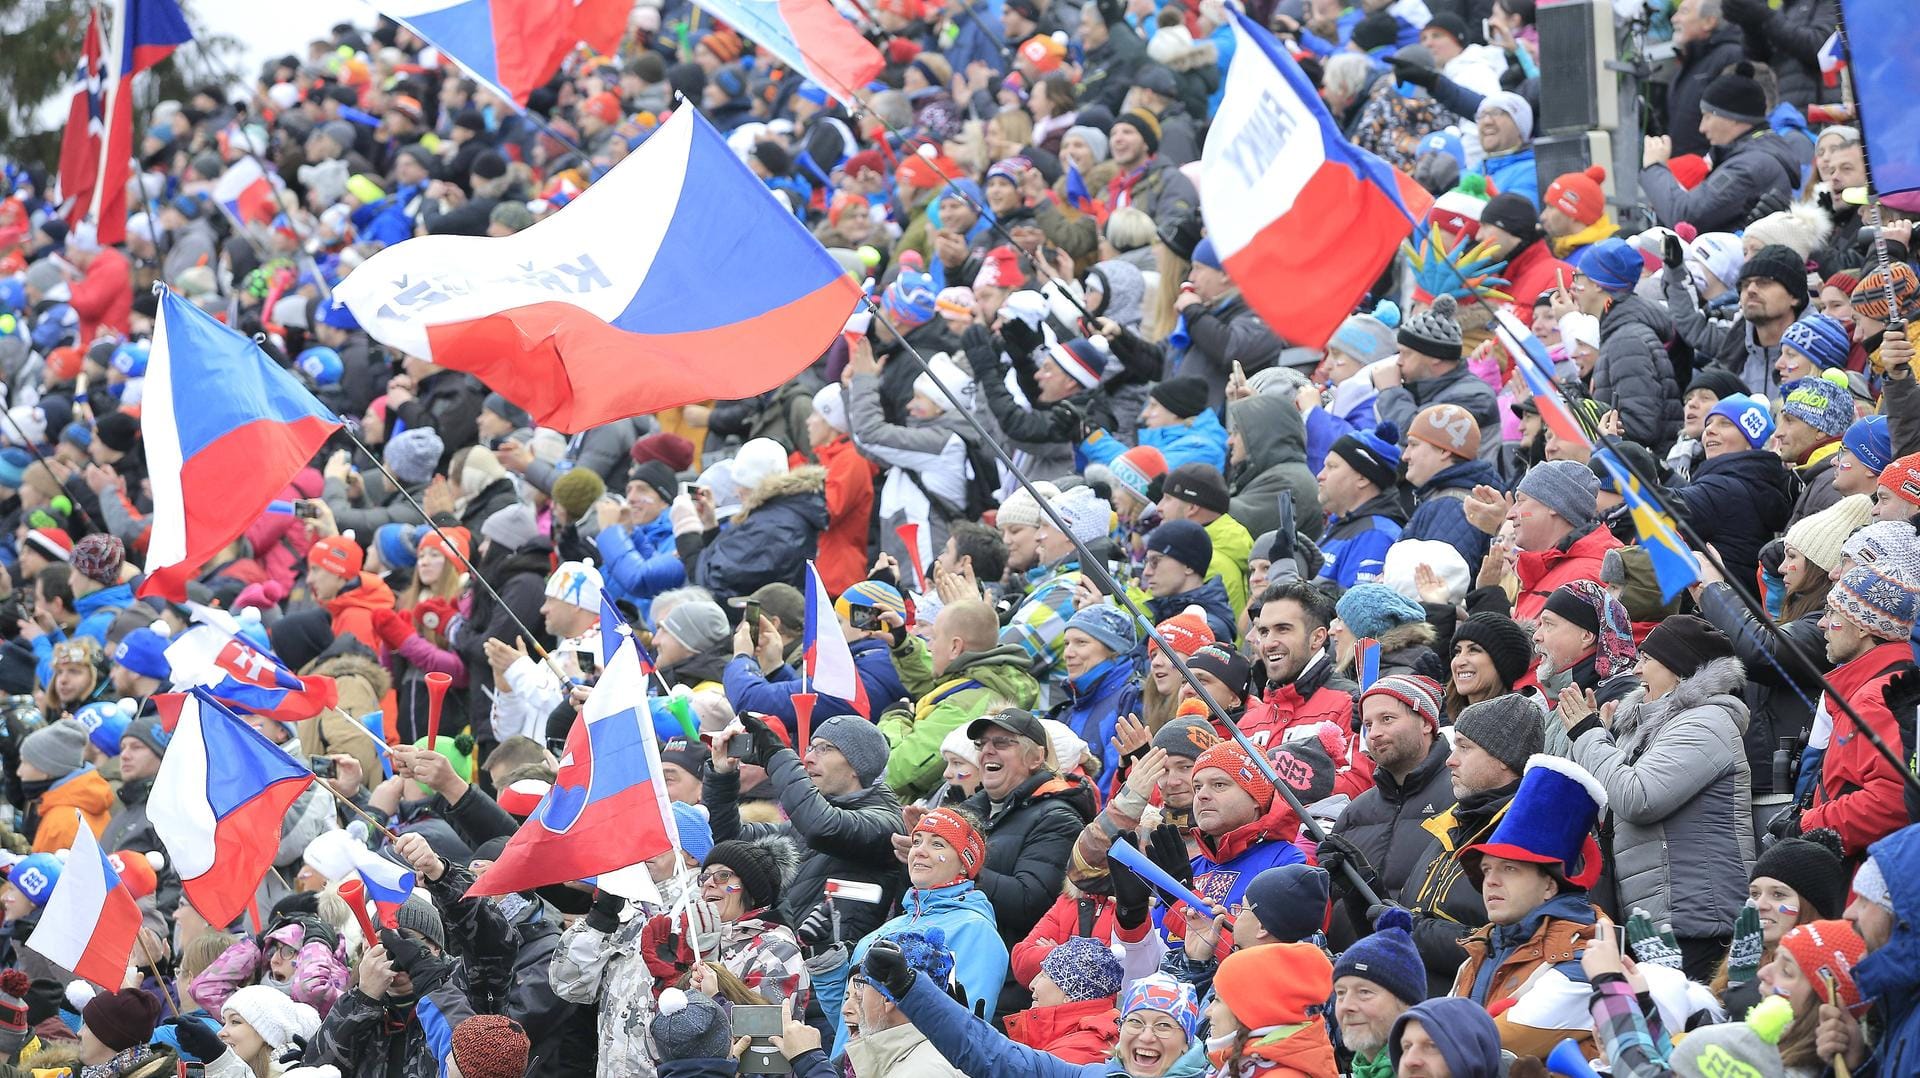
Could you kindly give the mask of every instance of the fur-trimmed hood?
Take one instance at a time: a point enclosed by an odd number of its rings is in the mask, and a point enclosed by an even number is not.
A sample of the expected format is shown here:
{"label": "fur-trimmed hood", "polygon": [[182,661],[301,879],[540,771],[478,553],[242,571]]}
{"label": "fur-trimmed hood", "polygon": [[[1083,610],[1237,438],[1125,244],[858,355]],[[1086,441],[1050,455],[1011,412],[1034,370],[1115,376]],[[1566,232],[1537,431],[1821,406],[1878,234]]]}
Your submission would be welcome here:
{"label": "fur-trimmed hood", "polygon": [[1438,640],[1437,630],[1427,621],[1406,623],[1392,628],[1380,635],[1379,642],[1382,652],[1389,653],[1419,646],[1436,647]]}
{"label": "fur-trimmed hood", "polygon": [[331,677],[337,681],[343,678],[359,678],[367,683],[376,699],[384,696],[391,687],[391,677],[378,661],[363,653],[354,650],[325,656],[310,665],[302,672]]}
{"label": "fur-trimmed hood", "polygon": [[809,465],[796,468],[784,473],[768,476],[742,495],[740,517],[744,517],[755,509],[776,498],[784,496],[811,494],[824,494],[826,483],[826,470],[823,466]]}
{"label": "fur-trimmed hood", "polygon": [[1746,682],[1744,666],[1736,657],[1712,659],[1659,700],[1648,702],[1644,685],[1631,691],[1618,705],[1612,724],[1613,741],[1629,754],[1636,754],[1674,717],[1703,706],[1718,706],[1728,712],[1738,730],[1744,734],[1751,716],[1741,692]]}

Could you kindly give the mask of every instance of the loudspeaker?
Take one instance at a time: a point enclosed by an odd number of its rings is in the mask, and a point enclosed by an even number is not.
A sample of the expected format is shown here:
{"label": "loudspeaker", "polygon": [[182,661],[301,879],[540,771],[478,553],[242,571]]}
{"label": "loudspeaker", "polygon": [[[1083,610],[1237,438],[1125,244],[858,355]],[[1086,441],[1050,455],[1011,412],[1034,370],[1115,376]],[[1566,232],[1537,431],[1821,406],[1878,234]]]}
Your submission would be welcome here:
{"label": "loudspeaker", "polygon": [[1612,159],[1613,141],[1609,132],[1598,130],[1544,135],[1534,141],[1538,187],[1543,196],[1555,179],[1566,174],[1584,171],[1590,164],[1599,163],[1606,167],[1608,174],[1602,186],[1609,202],[1619,203],[1619,162]]}
{"label": "loudspeaker", "polygon": [[1616,74],[1606,66],[1616,58],[1616,43],[1611,5],[1605,0],[1541,0],[1536,9],[1540,46],[1540,102],[1535,124],[1539,133],[1557,133],[1601,127],[1614,128],[1619,124]]}
{"label": "loudspeaker", "polygon": [[1599,1078],[1573,1039],[1562,1039],[1556,1046],[1545,1061],[1549,1073],[1564,1078]]}

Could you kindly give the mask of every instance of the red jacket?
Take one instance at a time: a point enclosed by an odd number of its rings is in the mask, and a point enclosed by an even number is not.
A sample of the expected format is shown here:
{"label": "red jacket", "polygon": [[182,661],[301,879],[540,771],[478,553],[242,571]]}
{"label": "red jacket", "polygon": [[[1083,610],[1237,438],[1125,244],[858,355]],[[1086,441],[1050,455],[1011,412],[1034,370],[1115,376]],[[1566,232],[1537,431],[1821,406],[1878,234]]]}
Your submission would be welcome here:
{"label": "red jacket", "polygon": [[1248,707],[1238,726],[1261,749],[1283,741],[1288,730],[1330,722],[1338,728],[1347,747],[1343,758],[1334,759],[1340,770],[1333,791],[1355,797],[1373,787],[1374,762],[1358,747],[1358,739],[1352,736],[1354,721],[1354,695],[1329,683],[1331,663],[1322,655],[1292,684],[1269,689],[1261,700]]}
{"label": "red jacket", "polygon": [[[1802,831],[1825,827],[1839,832],[1848,855],[1858,858],[1869,845],[1908,824],[1902,776],[1879,753],[1828,694],[1821,705],[1833,718],[1832,737],[1823,760],[1812,806],[1801,817]],[[1894,674],[1913,667],[1911,647],[1905,640],[1882,643],[1831,672],[1827,678],[1851,706],[1899,756],[1909,751],[1913,739],[1912,714],[1896,718],[1885,703],[1884,692]]]}
{"label": "red jacket", "polygon": [[1054,902],[1027,936],[1013,947],[1010,956],[1010,967],[1014,980],[1027,987],[1040,970],[1042,962],[1053,946],[1074,936],[1080,935],[1080,901],[1094,903],[1098,910],[1089,934],[1092,938],[1110,943],[1117,939],[1129,943],[1141,942],[1152,928],[1151,917],[1133,932],[1123,932],[1116,924],[1113,899],[1105,896],[1087,895],[1078,897],[1062,893]]}
{"label": "red jacket", "polygon": [[1577,538],[1563,550],[1557,546],[1548,550],[1521,552],[1515,564],[1521,589],[1513,604],[1513,619],[1522,623],[1537,620],[1549,595],[1560,586],[1578,580],[1599,580],[1602,559],[1607,551],[1623,545],[1603,524],[1596,522],[1589,531]]}
{"label": "red jacket", "polygon": [[1099,999],[1033,1008],[1005,1016],[1004,1025],[1009,1039],[1077,1066],[1101,1062],[1107,1059],[1117,1041],[1118,1025],[1117,996],[1106,996]]}
{"label": "red jacket", "polygon": [[1576,271],[1566,262],[1553,256],[1547,240],[1543,238],[1526,246],[1499,275],[1508,279],[1510,283],[1506,290],[1513,298],[1512,309],[1523,325],[1531,326],[1535,302],[1540,295],[1572,280]]}
{"label": "red jacket", "polygon": [[71,305],[78,317],[79,343],[84,349],[104,326],[122,337],[129,336],[132,299],[130,265],[125,255],[113,248],[104,248],[94,256],[81,279],[71,285]]}
{"label": "red jacket", "polygon": [[854,584],[866,578],[869,564],[867,553],[874,496],[872,465],[860,455],[849,437],[842,435],[816,450],[817,462],[827,470],[825,495],[829,518],[828,528],[819,536],[816,565],[830,594],[837,595]]}

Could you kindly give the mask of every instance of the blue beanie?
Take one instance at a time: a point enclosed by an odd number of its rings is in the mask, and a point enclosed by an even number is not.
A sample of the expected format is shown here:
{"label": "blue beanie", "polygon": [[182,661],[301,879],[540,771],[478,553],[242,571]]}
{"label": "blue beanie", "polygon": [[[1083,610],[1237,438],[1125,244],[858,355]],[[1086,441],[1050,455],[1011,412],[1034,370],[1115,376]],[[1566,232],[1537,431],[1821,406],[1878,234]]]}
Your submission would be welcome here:
{"label": "blue beanie", "polygon": [[1375,582],[1354,584],[1337,602],[1336,609],[1340,620],[1356,638],[1376,639],[1392,628],[1426,619],[1426,611],[1420,604],[1406,598],[1387,585]]}
{"label": "blue beanie", "polygon": [[312,379],[316,386],[325,386],[339,383],[344,373],[343,361],[335,349],[323,346],[306,348],[297,357],[295,365]]}
{"label": "blue beanie", "polygon": [[816,82],[806,81],[795,91],[795,96],[818,106],[826,106],[828,99],[828,92]]}
{"label": "blue beanie", "polygon": [[1854,421],[1853,398],[1848,388],[1819,377],[1805,377],[1781,386],[1781,412],[1783,416],[1792,416],[1829,438],[1840,438]]}
{"label": "blue beanie", "polygon": [[672,810],[682,850],[697,862],[703,863],[714,845],[709,819],[705,810],[699,806],[676,801],[672,803]]}
{"label": "blue beanie", "polygon": [[170,641],[168,637],[150,627],[140,627],[126,634],[113,652],[113,662],[138,676],[167,681],[170,677],[170,666],[164,652]]}
{"label": "blue beanie", "polygon": [[931,320],[936,313],[937,290],[930,274],[909,269],[902,271],[884,291],[881,301],[883,309],[895,322],[916,326]]}
{"label": "blue beanie", "polygon": [[1485,1007],[1466,997],[1450,996],[1420,1002],[1397,1018],[1386,1041],[1396,1071],[1400,1062],[1403,1029],[1409,1021],[1418,1021],[1440,1052],[1452,1075],[1461,1078],[1499,1073],[1502,1047],[1498,1028]]}
{"label": "blue beanie", "polygon": [[1200,240],[1194,248],[1191,262],[1196,264],[1205,265],[1218,271],[1225,272],[1222,262],[1209,236]]}
{"label": "blue beanie", "polygon": [[1608,292],[1630,291],[1637,285],[1645,269],[1645,262],[1636,248],[1615,236],[1595,244],[1587,250],[1582,265],[1585,275],[1598,286]]}
{"label": "blue beanie", "polygon": [[1851,334],[1844,324],[1824,313],[1813,312],[1804,315],[1788,327],[1781,341],[1781,345],[1795,349],[1822,369],[1844,368],[1852,347]]}
{"label": "blue beanie", "polygon": [[122,741],[131,722],[131,715],[119,702],[97,701],[83,706],[73,716],[88,733],[90,743],[103,754],[110,757],[119,755]]}
{"label": "blue beanie", "polygon": [[1131,618],[1117,607],[1102,603],[1079,610],[1069,621],[1066,628],[1081,631],[1106,647],[1116,655],[1130,654],[1137,645],[1137,637]]}
{"label": "blue beanie", "polygon": [[1246,886],[1245,899],[1264,930],[1281,942],[1303,942],[1320,932],[1326,920],[1330,890],[1330,877],[1325,869],[1304,864],[1289,864],[1263,870]]}
{"label": "blue beanie", "polygon": [[17,490],[23,485],[25,467],[34,460],[28,450],[17,446],[0,449],[0,485]]}
{"label": "blue beanie", "polygon": [[417,563],[417,556],[414,526],[396,522],[383,525],[376,530],[374,544],[382,563],[394,569],[412,569]]}
{"label": "blue beanie", "polygon": [[907,930],[886,937],[899,947],[909,967],[926,975],[944,989],[949,983],[954,970],[954,954],[948,949],[944,928],[930,927],[922,930]]}
{"label": "blue beanie", "polygon": [[72,444],[81,449],[89,448],[93,440],[94,435],[92,429],[85,423],[77,420],[68,423],[61,433],[61,439]]}
{"label": "blue beanie", "polygon": [[1075,936],[1057,944],[1041,961],[1041,968],[1062,992],[1068,1002],[1076,1003],[1117,996],[1122,984],[1124,970],[1108,944],[1087,936]]}
{"label": "blue beanie", "polygon": [[1341,977],[1354,976],[1373,982],[1404,1002],[1417,1003],[1427,997],[1427,980],[1425,966],[1410,934],[1412,918],[1405,910],[1394,907],[1384,911],[1376,922],[1374,933],[1359,940],[1341,954],[1334,966],[1333,976],[1336,983]]}
{"label": "blue beanie", "polygon": [[35,853],[14,865],[8,873],[7,880],[37,907],[45,905],[60,877],[64,863],[54,853]]}
{"label": "blue beanie", "polygon": [[1758,449],[1764,446],[1775,430],[1775,423],[1764,401],[1743,393],[1737,393],[1721,399],[1709,413],[1709,417],[1716,415],[1725,417],[1735,425],[1752,448]]}
{"label": "blue beanie", "polygon": [[1357,472],[1381,489],[1394,487],[1402,459],[1398,443],[1401,434],[1392,422],[1383,420],[1373,431],[1352,430],[1340,436],[1331,447],[1330,452],[1337,455]]}
{"label": "blue beanie", "polygon": [[1842,438],[1843,446],[1850,452],[1870,471],[1877,475],[1893,462],[1893,453],[1887,416],[1875,414],[1855,421],[1847,430]]}

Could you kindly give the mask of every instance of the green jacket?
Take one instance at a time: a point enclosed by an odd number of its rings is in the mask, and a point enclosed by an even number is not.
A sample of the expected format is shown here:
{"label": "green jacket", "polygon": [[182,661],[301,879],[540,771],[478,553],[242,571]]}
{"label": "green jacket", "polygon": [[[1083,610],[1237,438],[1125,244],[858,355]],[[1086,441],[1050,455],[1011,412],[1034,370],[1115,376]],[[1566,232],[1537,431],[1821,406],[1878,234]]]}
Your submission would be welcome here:
{"label": "green jacket", "polygon": [[1212,541],[1213,552],[1206,576],[1220,576],[1236,615],[1245,614],[1249,601],[1248,588],[1249,562],[1252,552],[1253,537],[1246,528],[1230,516],[1224,515],[1203,526]]}
{"label": "green jacket", "polygon": [[906,644],[892,650],[896,668],[909,694],[918,701],[913,709],[898,708],[885,713],[877,723],[891,749],[884,779],[904,803],[924,797],[939,785],[945,765],[939,750],[949,732],[998,707],[1034,708],[1039,689],[1029,670],[1030,657],[1019,645],[1003,645],[981,652],[964,653],[936,681],[924,640],[911,636]]}

